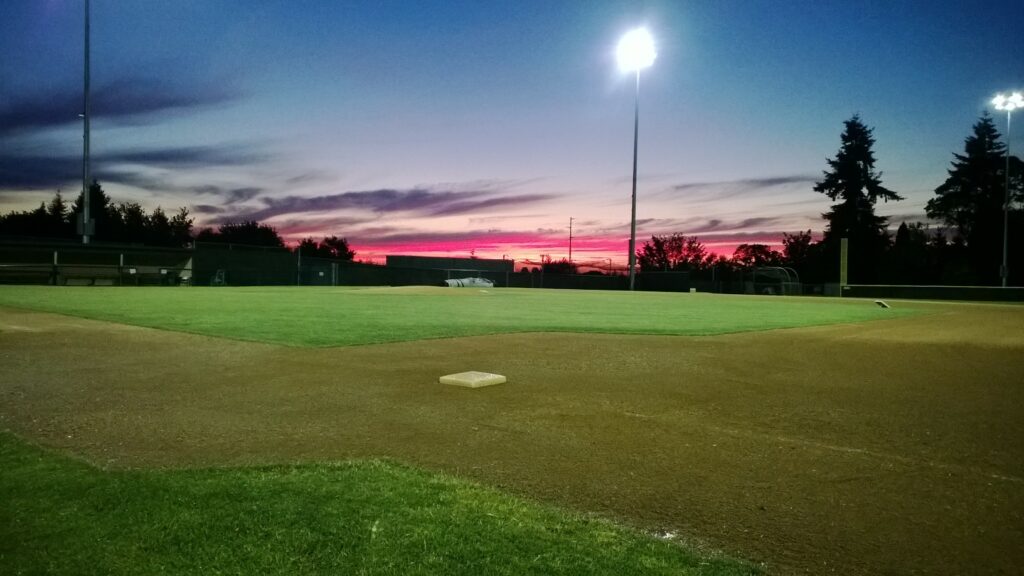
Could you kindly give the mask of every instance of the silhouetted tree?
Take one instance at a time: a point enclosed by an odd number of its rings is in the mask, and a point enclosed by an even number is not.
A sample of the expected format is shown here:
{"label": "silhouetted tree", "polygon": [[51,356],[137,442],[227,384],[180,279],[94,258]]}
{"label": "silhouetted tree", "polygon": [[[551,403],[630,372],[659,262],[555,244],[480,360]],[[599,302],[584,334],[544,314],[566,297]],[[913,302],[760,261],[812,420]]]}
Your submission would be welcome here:
{"label": "silhouetted tree", "polygon": [[811,231],[807,229],[806,233],[802,231],[792,235],[783,232],[783,241],[782,262],[787,266],[793,268],[799,272],[808,267],[813,257],[814,243]]}
{"label": "silhouetted tree", "polygon": [[319,242],[310,237],[302,240],[298,246],[303,257],[310,257],[350,261],[354,258],[355,252],[350,249],[346,239],[335,236],[325,237]]}
{"label": "silhouetted tree", "polygon": [[875,141],[870,128],[864,125],[857,114],[850,119],[844,122],[845,129],[841,136],[841,146],[835,158],[827,160],[830,170],[825,172],[823,180],[815,184],[814,190],[826,195],[832,200],[838,200],[823,217],[828,223],[825,230],[823,242],[829,257],[838,258],[840,238],[849,238],[849,279],[853,282],[874,282],[881,258],[888,245],[887,218],[875,215],[874,206],[880,198],[883,202],[903,199],[898,194],[882,186],[881,173],[874,170],[875,160],[872,149]]}
{"label": "silhouetted tree", "polygon": [[709,268],[712,258],[705,247],[696,236],[688,236],[676,233],[669,235],[653,235],[650,241],[645,241],[642,247],[637,252],[637,261],[642,271],[696,271]]}
{"label": "silhouetted tree", "polygon": [[171,245],[185,247],[192,243],[192,237],[193,219],[189,217],[189,212],[187,208],[183,207],[170,220]]}
{"label": "silhouetted tree", "polygon": [[68,237],[74,234],[74,229],[73,224],[70,219],[70,208],[59,190],[55,193],[54,197],[47,206],[48,224],[48,228],[45,235],[49,237],[59,238]]}
{"label": "silhouetted tree", "polygon": [[908,226],[904,221],[898,228],[894,237],[894,241],[887,255],[887,263],[883,280],[891,284],[929,284],[938,282],[940,266],[936,256],[936,252],[932,249],[930,236],[927,227],[920,223],[914,223]]}
{"label": "silhouetted tree", "polygon": [[170,222],[166,214],[159,205],[146,220],[145,238],[146,244],[156,246],[164,246],[169,245],[172,238],[172,234]]}
{"label": "silhouetted tree", "polygon": [[114,229],[105,237],[114,241],[128,243],[143,242],[148,239],[149,217],[141,205],[135,202],[119,202],[114,209],[117,214],[110,219],[109,225]]}
{"label": "silhouetted tree", "polygon": [[797,272],[802,282],[809,283],[824,283],[829,275],[824,268],[825,264],[824,257],[824,245],[820,242],[813,242],[812,231],[808,230],[791,235],[784,232],[782,241],[783,247],[781,261],[782,265],[792,268]]}
{"label": "silhouetted tree", "polygon": [[[90,217],[96,222],[96,232],[92,237],[97,241],[132,243],[161,246],[186,247],[192,242],[192,221],[186,208],[182,208],[170,220],[159,206],[150,215],[136,202],[113,203],[95,180],[91,189]],[[82,196],[80,192],[74,205],[69,206],[59,190],[49,202],[34,210],[0,215],[0,235],[71,239],[78,238],[77,224],[82,208]]]}
{"label": "silhouetted tree", "polygon": [[748,267],[775,266],[780,266],[782,259],[782,254],[768,246],[764,244],[740,244],[735,250],[731,260],[739,266]]}
{"label": "silhouetted tree", "polygon": [[[93,238],[99,241],[112,241],[114,236],[120,235],[120,227],[117,212],[110,198],[96,179],[89,187],[90,209],[90,219],[95,222],[95,231]],[[81,215],[84,208],[83,195],[80,191],[72,207],[71,221],[77,232],[77,223],[81,221]]]}
{"label": "silhouetted tree", "polygon": [[542,256],[542,269],[545,274],[577,274],[577,269],[576,264],[569,262],[566,258],[556,261],[551,260],[550,256]]}
{"label": "silhouetted tree", "polygon": [[196,236],[196,241],[207,242],[227,243],[260,246],[284,247],[284,243],[274,227],[253,221],[246,221],[239,223],[224,223],[215,231],[209,228],[202,229]]}
{"label": "silhouetted tree", "polygon": [[[945,182],[935,189],[936,197],[929,200],[926,206],[927,215],[954,227],[958,236],[963,239],[977,282],[994,284],[998,282],[1002,256],[1003,212],[1006,190],[1006,145],[998,140],[1000,136],[991,117],[986,112],[973,127],[973,133],[965,141],[963,154],[954,153],[954,160]],[[1024,164],[1017,157],[1011,157],[1011,204],[1024,200]]]}
{"label": "silhouetted tree", "polygon": [[310,237],[304,238],[306,239],[301,240],[297,247],[297,251],[304,257],[313,258],[330,258],[330,252],[325,247],[321,248],[321,246],[317,241]]}
{"label": "silhouetted tree", "polygon": [[321,245],[328,247],[331,253],[331,258],[348,261],[352,261],[356,253],[350,247],[347,239],[333,236],[323,238]]}
{"label": "silhouetted tree", "polygon": [[13,211],[0,217],[0,234],[11,236],[37,236],[50,227],[50,218],[47,212],[45,203],[41,203],[39,207],[33,210],[19,212]]}

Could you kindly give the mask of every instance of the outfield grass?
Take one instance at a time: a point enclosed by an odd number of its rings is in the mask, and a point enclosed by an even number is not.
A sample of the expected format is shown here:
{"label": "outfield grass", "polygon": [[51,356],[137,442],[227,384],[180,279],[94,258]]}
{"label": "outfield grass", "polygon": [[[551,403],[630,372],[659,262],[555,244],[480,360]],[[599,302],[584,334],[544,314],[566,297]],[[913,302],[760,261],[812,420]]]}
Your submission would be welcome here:
{"label": "outfield grass", "polygon": [[9,574],[312,574],[568,574],[681,574],[730,575],[759,573],[755,568],[728,558],[708,556],[601,520],[570,515],[555,509],[523,501],[473,484],[381,461],[258,468],[161,471],[105,471],[28,446],[7,433],[0,435],[0,573]]}
{"label": "outfield grass", "polygon": [[519,332],[585,332],[631,334],[706,335],[884,319],[916,313],[908,308],[883,310],[864,300],[733,296],[729,295],[525,289],[366,288],[284,287],[235,288],[157,288],[5,286],[0,287],[0,305],[226,338],[300,346],[335,346]]}

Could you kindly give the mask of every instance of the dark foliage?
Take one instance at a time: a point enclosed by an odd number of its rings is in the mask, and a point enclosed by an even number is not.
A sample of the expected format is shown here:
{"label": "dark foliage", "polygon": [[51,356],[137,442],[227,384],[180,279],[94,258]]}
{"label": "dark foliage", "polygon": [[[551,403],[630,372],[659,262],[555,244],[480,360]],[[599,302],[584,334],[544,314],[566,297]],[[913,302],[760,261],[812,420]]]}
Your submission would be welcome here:
{"label": "dark foliage", "polygon": [[831,200],[838,201],[823,217],[828,222],[824,234],[825,251],[827,255],[838,259],[840,240],[847,237],[850,246],[849,263],[850,281],[856,283],[872,283],[877,281],[879,264],[889,244],[886,218],[875,214],[874,208],[877,201],[902,200],[901,196],[881,185],[881,173],[874,170],[875,160],[872,148],[875,141],[872,135],[872,130],[862,123],[857,114],[844,123],[845,129],[841,136],[841,146],[835,158],[827,160],[830,170],[824,172],[824,179],[815,185],[814,190],[828,196]]}
{"label": "dark foliage", "polygon": [[577,274],[577,266],[565,258],[555,261],[551,260],[549,256],[542,256],[542,271],[546,274]]}
{"label": "dark foliage", "polygon": [[[170,219],[159,206],[149,215],[138,203],[128,202],[114,204],[95,180],[89,189],[90,199],[90,218],[95,224],[94,241],[140,244],[155,246],[184,247],[191,242],[192,220],[187,209],[182,208]],[[84,201],[81,192],[69,208],[59,190],[50,202],[33,211],[13,212],[0,216],[0,236],[12,236],[63,239],[76,239],[80,237],[77,224],[84,209]]]}
{"label": "dark foliage", "polygon": [[[1002,254],[1004,207],[1006,196],[1006,145],[999,141],[999,134],[991,117],[984,113],[965,140],[963,155],[954,153],[954,159],[945,182],[935,189],[936,196],[927,203],[926,210],[929,217],[940,220],[952,227],[964,245],[970,261],[970,271],[975,282],[982,284],[999,283]],[[1024,164],[1017,157],[1010,157],[1010,186],[1011,206],[1024,200]]]}
{"label": "dark foliage", "polygon": [[334,236],[324,237],[319,243],[312,238],[307,238],[301,241],[298,247],[299,251],[303,257],[321,258],[348,261],[352,261],[355,255],[354,251],[350,249],[347,239]]}
{"label": "dark foliage", "polygon": [[782,265],[782,254],[766,245],[762,244],[740,244],[736,249],[732,257],[732,261],[738,266],[751,268],[755,267],[770,266],[778,266]]}
{"label": "dark foliage", "polygon": [[246,221],[238,223],[225,223],[216,230],[209,228],[202,229],[196,236],[196,241],[203,242],[247,245],[256,246],[284,247],[284,243],[274,227],[254,221]]}
{"label": "dark foliage", "polygon": [[706,270],[711,266],[713,259],[706,248],[696,236],[687,236],[678,233],[669,235],[653,235],[650,241],[645,241],[642,247],[637,252],[637,261],[642,271],[693,271]]}

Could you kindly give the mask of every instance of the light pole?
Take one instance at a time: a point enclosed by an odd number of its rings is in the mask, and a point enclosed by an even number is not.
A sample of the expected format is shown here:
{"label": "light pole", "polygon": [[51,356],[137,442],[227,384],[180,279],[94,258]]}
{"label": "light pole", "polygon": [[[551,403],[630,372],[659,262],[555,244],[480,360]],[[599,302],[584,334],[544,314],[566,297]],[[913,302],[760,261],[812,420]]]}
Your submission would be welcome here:
{"label": "light pole", "polygon": [[1008,96],[999,94],[991,101],[997,110],[1005,110],[1007,114],[1005,185],[1004,220],[1003,240],[1002,263],[1000,271],[1002,283],[1002,287],[1006,287],[1008,282],[1008,215],[1010,207],[1010,141],[1011,113],[1018,108],[1024,108],[1024,96],[1017,91]]}
{"label": "light pole", "polygon": [[85,0],[84,5],[85,12],[84,25],[84,104],[83,116],[84,120],[83,129],[83,187],[82,222],[82,238],[83,244],[88,244],[90,239],[90,188],[89,184],[90,170],[90,33],[90,0]]}
{"label": "light pole", "polygon": [[635,272],[636,201],[638,142],[639,102],[640,70],[652,65],[657,55],[654,45],[653,39],[648,31],[643,28],[637,28],[624,35],[618,44],[617,53],[618,66],[622,72],[635,72],[636,77],[633,160],[632,189],[631,226],[628,261],[629,271],[629,289],[634,290]]}

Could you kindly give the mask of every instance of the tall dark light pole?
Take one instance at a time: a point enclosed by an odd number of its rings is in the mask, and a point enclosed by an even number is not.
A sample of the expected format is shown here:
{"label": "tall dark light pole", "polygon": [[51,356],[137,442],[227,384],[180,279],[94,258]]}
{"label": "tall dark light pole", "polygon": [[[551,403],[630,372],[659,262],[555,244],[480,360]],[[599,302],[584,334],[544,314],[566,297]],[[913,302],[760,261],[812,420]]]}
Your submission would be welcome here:
{"label": "tall dark light pole", "polygon": [[635,72],[636,78],[634,121],[634,134],[631,215],[631,230],[628,259],[629,273],[629,289],[634,290],[636,257],[635,250],[636,224],[636,199],[638,144],[639,102],[640,70],[653,64],[656,57],[656,53],[653,40],[649,32],[643,28],[638,28],[629,32],[620,40],[617,50],[617,58],[620,69],[624,72]]}
{"label": "tall dark light pole", "polygon": [[89,192],[90,162],[90,0],[85,0],[84,5],[85,9],[84,30],[84,79],[83,142],[83,182],[82,187],[83,199],[81,221],[82,238],[83,244],[88,244],[90,240],[90,196]]}
{"label": "tall dark light pole", "polygon": [[1018,108],[1024,108],[1024,97],[1021,93],[1015,92],[1008,96],[999,94],[991,101],[997,110],[1005,110],[1007,114],[1006,149],[1004,217],[1002,263],[1000,271],[1002,287],[1006,287],[1008,283],[1008,215],[1010,207],[1010,141],[1011,113]]}

